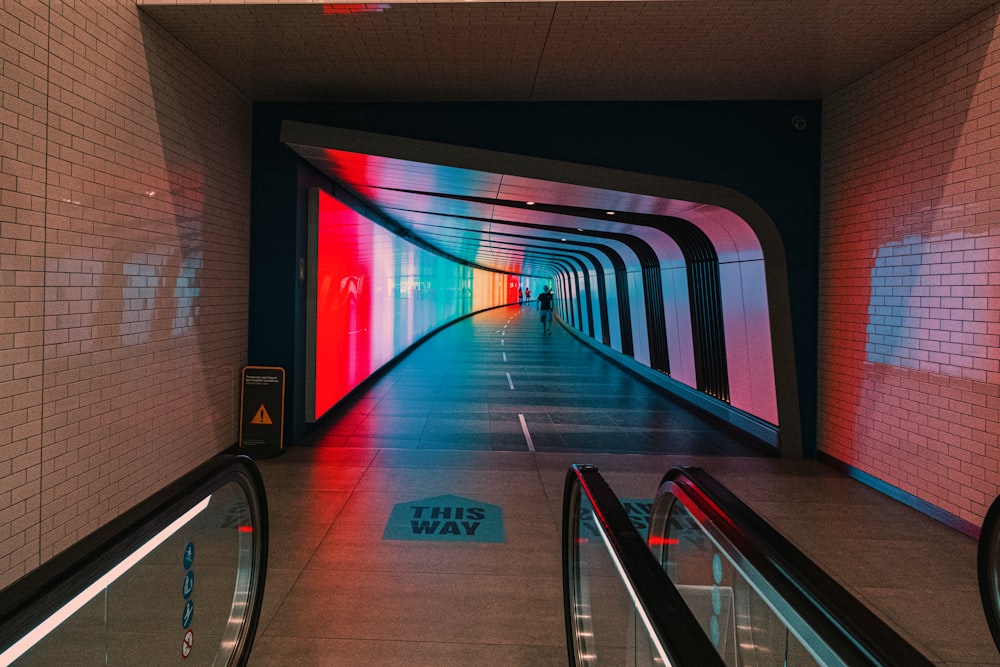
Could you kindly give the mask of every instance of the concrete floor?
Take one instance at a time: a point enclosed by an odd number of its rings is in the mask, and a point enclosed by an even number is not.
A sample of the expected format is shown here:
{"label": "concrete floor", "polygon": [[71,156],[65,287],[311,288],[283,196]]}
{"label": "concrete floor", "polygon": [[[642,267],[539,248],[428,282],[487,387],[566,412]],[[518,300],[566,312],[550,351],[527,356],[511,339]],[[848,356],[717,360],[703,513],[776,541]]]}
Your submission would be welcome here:
{"label": "concrete floor", "polygon": [[[974,541],[817,461],[791,462],[763,455],[761,449],[687,411],[601,357],[556,325],[551,335],[543,335],[534,310],[510,306],[458,322],[422,345],[337,415],[309,445],[291,448],[278,458],[258,461],[267,487],[271,527],[271,547],[264,607],[251,665],[273,667],[288,665],[566,665],[567,659],[562,601],[560,526],[563,482],[571,463],[597,464],[620,498],[653,498],[664,471],[675,465],[697,465],[707,469],[938,664],[949,666],[1000,665],[978,598]],[[501,508],[504,540],[495,543],[386,538],[387,524],[397,504],[453,495]]]}

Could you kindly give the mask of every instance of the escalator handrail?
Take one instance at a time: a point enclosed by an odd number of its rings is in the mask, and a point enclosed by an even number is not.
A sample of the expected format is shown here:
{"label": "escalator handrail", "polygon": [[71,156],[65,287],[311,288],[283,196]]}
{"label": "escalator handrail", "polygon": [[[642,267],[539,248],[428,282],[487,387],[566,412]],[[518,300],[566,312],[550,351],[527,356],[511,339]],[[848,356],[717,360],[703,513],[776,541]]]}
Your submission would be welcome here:
{"label": "escalator handrail", "polygon": [[579,517],[570,514],[571,499],[576,487],[588,498],[594,510],[594,519],[604,533],[636,595],[671,663],[679,666],[722,667],[724,663],[676,588],[648,549],[643,536],[638,533],[618,499],[595,466],[575,464],[568,469],[564,490],[563,515],[563,552],[564,608],[566,616],[568,647],[571,653],[574,645],[568,561],[572,555],[572,522],[579,522]]}
{"label": "escalator handrail", "polygon": [[249,457],[223,454],[209,460],[63,551],[0,591],[0,652],[5,651],[124,559],[216,490],[229,483],[238,482],[257,503],[251,510],[254,514],[254,529],[256,546],[254,579],[251,583],[251,602],[233,664],[246,664],[256,631],[267,565],[268,517],[263,481],[255,464]]}
{"label": "escalator handrail", "polygon": [[997,558],[999,550],[997,543],[1000,539],[1000,495],[991,504],[984,519],[977,545],[977,579],[985,616],[995,644],[1000,651],[1000,589],[1000,563]]}
{"label": "escalator handrail", "polygon": [[665,474],[653,508],[659,504],[661,495],[669,492],[672,485],[683,491],[675,496],[700,521],[709,520],[739,552],[740,557],[750,564],[827,645],[851,664],[868,664],[903,667],[933,667],[933,663],[742,501],[704,470],[694,467],[675,467]]}

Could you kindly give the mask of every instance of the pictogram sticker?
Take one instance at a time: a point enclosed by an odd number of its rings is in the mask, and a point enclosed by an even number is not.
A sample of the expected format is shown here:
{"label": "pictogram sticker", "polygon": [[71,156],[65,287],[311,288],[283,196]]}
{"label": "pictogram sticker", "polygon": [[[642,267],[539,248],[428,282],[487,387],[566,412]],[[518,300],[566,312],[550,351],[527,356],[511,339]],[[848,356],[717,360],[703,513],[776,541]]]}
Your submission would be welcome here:
{"label": "pictogram sticker", "polygon": [[193,630],[189,630],[185,633],[182,645],[182,658],[187,659],[191,653],[193,646]]}
{"label": "pictogram sticker", "polygon": [[256,425],[271,425],[273,422],[264,405],[262,403],[250,423]]}

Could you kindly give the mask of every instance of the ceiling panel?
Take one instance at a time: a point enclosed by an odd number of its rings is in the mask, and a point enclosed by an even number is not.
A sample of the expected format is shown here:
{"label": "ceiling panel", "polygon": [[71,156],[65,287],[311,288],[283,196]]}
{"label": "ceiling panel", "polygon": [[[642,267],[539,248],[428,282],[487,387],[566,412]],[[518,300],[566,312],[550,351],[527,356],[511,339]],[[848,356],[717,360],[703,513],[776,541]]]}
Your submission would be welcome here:
{"label": "ceiling panel", "polygon": [[139,0],[140,8],[254,101],[433,100],[545,100],[818,99],[867,74],[992,5],[995,0],[669,0],[654,2],[409,2],[382,4],[377,12],[346,12],[344,6],[298,0],[281,2],[198,2],[170,0]]}
{"label": "ceiling panel", "polygon": [[[158,23],[251,100],[292,102],[391,101],[759,100],[820,99],[916,48],[953,26],[994,5],[994,0],[671,0],[655,2],[411,2],[379,4],[373,12],[348,11],[369,6],[288,0],[283,2],[139,0],[144,20]],[[330,149],[326,146],[297,145],[292,147],[324,173],[350,187],[416,233],[463,259],[501,270],[550,271],[554,255],[571,251],[578,227],[600,235],[629,229],[624,213],[692,218],[700,215],[720,249],[726,236],[733,257],[750,247],[722,210],[709,210],[696,203]],[[547,226],[568,229],[565,246]]]}

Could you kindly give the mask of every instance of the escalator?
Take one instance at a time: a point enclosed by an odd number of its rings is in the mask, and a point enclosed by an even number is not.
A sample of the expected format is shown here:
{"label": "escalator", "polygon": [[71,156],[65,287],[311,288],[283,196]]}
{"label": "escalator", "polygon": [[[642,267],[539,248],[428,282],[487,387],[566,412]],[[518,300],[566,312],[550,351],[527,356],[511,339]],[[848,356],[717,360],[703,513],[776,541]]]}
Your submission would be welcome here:
{"label": "escalator", "polygon": [[640,535],[596,467],[576,465],[567,472],[563,514],[563,572],[569,665],[691,666],[768,667],[859,665],[922,667],[933,664],[710,475],[698,468],[674,468],[664,477],[652,507],[647,535]]}
{"label": "escalator", "polygon": [[978,542],[977,555],[977,570],[980,595],[988,626],[995,644],[1000,652],[1000,495],[992,503],[985,517]]}
{"label": "escalator", "polygon": [[249,458],[238,456],[220,456],[206,463],[0,592],[0,666],[72,665],[244,665],[248,659],[258,621],[266,571],[268,532],[266,497],[258,469]]}

